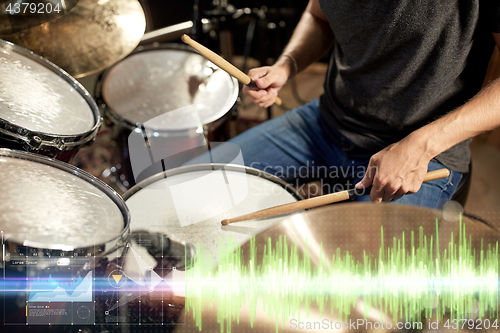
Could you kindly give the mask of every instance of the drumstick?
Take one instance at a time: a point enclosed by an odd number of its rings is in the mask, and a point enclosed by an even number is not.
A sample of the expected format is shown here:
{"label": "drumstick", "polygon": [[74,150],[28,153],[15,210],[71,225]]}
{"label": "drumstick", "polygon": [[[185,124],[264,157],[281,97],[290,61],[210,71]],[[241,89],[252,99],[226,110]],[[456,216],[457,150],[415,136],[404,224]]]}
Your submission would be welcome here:
{"label": "drumstick", "polygon": [[[184,34],[181,38],[183,42],[191,46],[197,51],[204,57],[229,74],[234,77],[239,81],[244,84],[253,89],[257,88],[258,89],[254,82],[250,78],[250,77],[220,56],[192,39],[188,35]],[[282,104],[282,100],[278,97],[276,97],[275,104],[280,105]]]}
{"label": "drumstick", "polygon": [[[343,201],[365,194],[365,191],[371,188],[367,188],[358,193],[356,189],[346,190],[329,194],[277,206],[265,209],[236,217],[225,219],[221,221],[221,225],[227,225],[231,223],[280,215],[300,210],[312,208],[332,203]],[[443,178],[448,177],[450,173],[448,169],[438,169],[440,170],[431,171],[426,174],[424,178],[424,182],[430,181]]]}

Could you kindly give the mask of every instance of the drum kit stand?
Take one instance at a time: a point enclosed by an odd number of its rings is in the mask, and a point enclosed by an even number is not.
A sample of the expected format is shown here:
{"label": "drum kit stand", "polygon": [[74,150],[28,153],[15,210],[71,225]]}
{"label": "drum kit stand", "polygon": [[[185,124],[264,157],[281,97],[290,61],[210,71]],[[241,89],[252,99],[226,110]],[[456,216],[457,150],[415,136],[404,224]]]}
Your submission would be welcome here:
{"label": "drum kit stand", "polygon": [[[220,227],[221,218],[229,218],[277,205],[293,203],[303,199],[295,190],[276,177],[247,167],[215,164],[184,166],[186,162],[195,157],[216,137],[229,138],[220,132],[225,120],[235,113],[239,90],[238,81],[186,45],[164,43],[191,31],[194,39],[199,39],[210,18],[216,17],[220,22],[248,12],[226,5],[206,12],[195,0],[194,20],[146,33],[146,18],[138,0],[47,0],[40,3],[64,3],[65,14],[36,26],[27,0],[24,12],[7,12],[7,2],[0,15],[0,181],[3,193],[0,197],[0,222],[5,290],[5,300],[0,306],[8,329],[13,332],[79,332],[128,331],[126,323],[143,324],[176,324],[182,316],[183,299],[162,288],[162,298],[156,300],[124,291],[117,292],[115,284],[149,292],[165,287],[166,276],[175,270],[182,271],[194,256],[196,241],[217,254],[218,237],[232,236],[241,244],[247,242],[251,235],[261,235],[257,241],[266,244],[265,229],[274,226],[280,219]],[[38,279],[67,278],[69,267],[73,278],[91,276],[96,281],[110,281],[108,286],[95,285],[94,304],[49,311],[31,299],[42,295],[28,286]],[[310,228],[318,238],[327,242],[329,233],[321,232],[331,227],[331,214],[324,209],[321,214],[299,213],[302,219],[292,219],[269,230],[272,237],[296,231],[295,235],[305,236],[304,230]],[[100,134],[105,136],[112,148],[106,155],[108,168],[93,175],[71,164],[77,152],[93,143]],[[137,167],[134,163],[134,148],[150,150],[168,142],[172,164],[151,156],[151,165]],[[72,323],[55,319],[46,323],[38,321],[36,313],[61,313],[65,311],[80,319]],[[246,189],[242,192],[227,185],[207,189],[206,179],[214,176],[235,181]],[[93,97],[76,79],[99,73]],[[221,54],[231,58],[230,29],[220,34]],[[394,210],[404,215],[401,209],[378,206],[378,221]],[[356,241],[369,235],[349,229],[349,237]],[[134,315],[138,310],[157,314],[157,319]],[[24,292],[8,292],[8,281],[15,281],[11,288]],[[149,264],[139,254],[141,250],[152,259]],[[368,216],[373,207],[363,206],[363,212]],[[164,331],[176,329],[175,325],[164,325]],[[425,210],[417,209],[410,212],[409,217]],[[130,143],[136,139],[141,142],[136,148]]]}

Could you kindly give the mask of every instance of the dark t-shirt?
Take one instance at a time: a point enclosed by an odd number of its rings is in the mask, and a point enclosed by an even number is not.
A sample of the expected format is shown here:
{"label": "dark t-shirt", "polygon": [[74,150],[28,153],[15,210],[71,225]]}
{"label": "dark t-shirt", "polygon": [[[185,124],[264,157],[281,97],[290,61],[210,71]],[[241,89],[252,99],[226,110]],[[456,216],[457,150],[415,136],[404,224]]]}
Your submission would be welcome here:
{"label": "dark t-shirt", "polygon": [[[494,41],[491,32],[500,32],[500,0],[319,0],[321,8],[328,20],[335,36],[335,44],[325,82],[325,92],[320,99],[321,112],[327,123],[359,146],[374,153],[395,142],[400,140],[413,131],[444,115],[465,103],[480,90],[494,45]],[[435,159],[455,171],[467,173],[470,158],[469,139],[438,155]]]}

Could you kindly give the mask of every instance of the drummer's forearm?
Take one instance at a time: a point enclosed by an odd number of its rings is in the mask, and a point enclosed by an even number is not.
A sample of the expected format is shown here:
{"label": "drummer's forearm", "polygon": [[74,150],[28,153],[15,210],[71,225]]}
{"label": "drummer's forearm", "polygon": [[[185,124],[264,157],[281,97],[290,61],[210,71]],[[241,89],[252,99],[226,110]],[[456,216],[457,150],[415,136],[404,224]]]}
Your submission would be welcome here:
{"label": "drummer's forearm", "polygon": [[[311,64],[316,61],[328,51],[333,44],[334,40],[334,36],[332,31],[326,18],[322,12],[319,6],[318,0],[310,0],[308,5],[299,22],[288,44],[284,50],[282,55],[290,55],[296,60],[298,72],[304,69]],[[289,66],[291,75],[296,75],[294,65],[290,58],[281,55],[275,65],[284,65]]]}
{"label": "drummer's forearm", "polygon": [[500,125],[500,79],[497,79],[486,88],[481,91],[472,99],[461,107],[441,118],[413,132],[410,136],[420,142],[424,150],[424,154],[432,158],[455,145],[465,140],[473,137],[485,131],[492,130]]}
{"label": "drummer's forearm", "polygon": [[[488,131],[500,126],[500,78],[499,78],[480,91],[476,96],[462,106],[439,119],[427,125],[412,133],[410,136],[418,141],[423,149],[423,154],[427,157],[432,158],[464,140],[471,138],[485,131]],[[500,33],[493,33],[497,46],[500,50]]]}

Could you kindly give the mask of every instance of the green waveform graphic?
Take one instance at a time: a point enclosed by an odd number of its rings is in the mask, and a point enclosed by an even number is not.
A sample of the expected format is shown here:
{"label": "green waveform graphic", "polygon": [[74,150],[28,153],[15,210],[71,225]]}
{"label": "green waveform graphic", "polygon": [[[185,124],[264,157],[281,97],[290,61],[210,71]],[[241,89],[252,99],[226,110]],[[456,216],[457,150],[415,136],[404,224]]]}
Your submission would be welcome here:
{"label": "green waveform graphic", "polygon": [[400,239],[393,238],[392,246],[384,245],[383,226],[381,230],[381,244],[377,259],[365,251],[361,261],[357,261],[351,254],[338,249],[333,255],[329,264],[325,254],[321,253],[319,263],[313,264],[306,250],[299,250],[296,245],[287,247],[286,237],[280,237],[273,247],[269,237],[261,262],[257,260],[257,250],[254,237],[250,241],[250,259],[243,263],[243,252],[230,238],[225,245],[220,241],[218,266],[214,271],[210,255],[206,260],[206,255],[202,249],[186,271],[186,312],[191,311],[198,327],[202,330],[202,313],[205,300],[217,301],[217,317],[222,330],[231,331],[231,319],[238,319],[241,307],[248,303],[252,326],[256,319],[257,301],[261,297],[263,307],[276,322],[276,330],[293,318],[298,318],[302,307],[307,311],[314,300],[322,313],[328,309],[347,319],[359,298],[363,299],[365,320],[373,305],[394,319],[420,320],[422,316],[429,319],[434,313],[440,320],[447,311],[454,319],[468,318],[468,314],[476,312],[479,317],[498,318],[499,302],[499,255],[498,242],[483,249],[483,241],[477,252],[473,249],[471,238],[467,239],[465,227],[461,222],[457,242],[452,236],[447,248],[439,250],[439,236],[436,219],[436,234],[428,239],[420,226],[416,245],[414,233],[410,235],[411,250],[407,251],[404,231]]}

